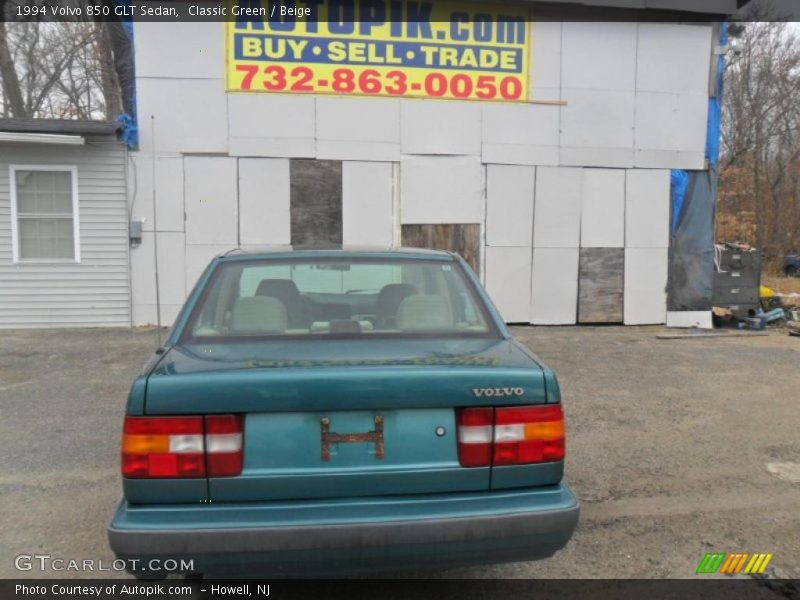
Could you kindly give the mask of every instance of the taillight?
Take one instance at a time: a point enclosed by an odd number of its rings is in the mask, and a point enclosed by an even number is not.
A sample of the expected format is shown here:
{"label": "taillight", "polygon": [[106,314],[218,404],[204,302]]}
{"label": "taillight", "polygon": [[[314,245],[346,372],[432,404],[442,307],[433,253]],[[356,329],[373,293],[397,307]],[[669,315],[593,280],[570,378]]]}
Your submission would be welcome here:
{"label": "taillight", "polygon": [[487,466],[491,463],[492,451],[492,436],[493,408],[466,408],[460,410],[458,414],[458,444],[459,460],[461,465],[467,467]]}
{"label": "taillight", "polygon": [[458,412],[458,443],[460,465],[467,467],[525,464],[563,460],[565,456],[565,432],[562,405],[558,405],[485,408],[465,408]]}
{"label": "taillight", "polygon": [[197,478],[209,476],[227,476],[240,474],[242,467],[243,446],[242,441],[243,421],[240,415],[215,415],[214,416],[126,417],[124,422],[122,452],[122,475],[131,478]]}
{"label": "taillight", "polygon": [[558,405],[542,406],[498,408],[495,411],[494,448],[493,464],[498,465],[525,464],[563,460],[565,455],[565,432],[562,406]]}
{"label": "taillight", "polygon": [[206,417],[206,445],[208,472],[209,477],[231,476],[240,474],[243,466],[243,420],[241,415],[216,415]]}

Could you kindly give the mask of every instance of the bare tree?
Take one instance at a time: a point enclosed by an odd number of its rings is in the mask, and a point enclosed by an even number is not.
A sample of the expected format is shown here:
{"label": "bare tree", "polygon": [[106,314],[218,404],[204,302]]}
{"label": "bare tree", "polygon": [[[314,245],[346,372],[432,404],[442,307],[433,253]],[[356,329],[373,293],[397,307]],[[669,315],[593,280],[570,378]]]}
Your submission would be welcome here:
{"label": "bare tree", "polygon": [[[20,22],[0,22],[0,115],[20,117],[49,118],[116,119],[123,111],[123,97],[117,72],[126,60],[131,61],[129,41],[121,23],[69,22],[45,22],[32,20]],[[8,20],[12,7],[18,3],[8,2],[3,9]],[[75,5],[86,4],[83,0],[65,0]],[[127,84],[133,69],[128,68],[125,75]],[[28,0],[28,5],[38,0]]]}
{"label": "bare tree", "polygon": [[800,41],[791,28],[781,22],[751,22],[739,27],[725,75],[721,174],[719,210],[720,237],[736,236],[763,249],[768,256],[777,257],[800,246],[800,199],[798,195],[798,179],[800,171],[800,47]]}
{"label": "bare tree", "polygon": [[19,117],[24,117],[28,116],[23,99],[19,79],[15,69],[14,61],[12,55],[8,42],[5,22],[0,21],[0,77],[2,77],[2,85],[4,98],[4,105],[7,100],[9,110],[4,110],[4,113],[9,112],[12,116]]}

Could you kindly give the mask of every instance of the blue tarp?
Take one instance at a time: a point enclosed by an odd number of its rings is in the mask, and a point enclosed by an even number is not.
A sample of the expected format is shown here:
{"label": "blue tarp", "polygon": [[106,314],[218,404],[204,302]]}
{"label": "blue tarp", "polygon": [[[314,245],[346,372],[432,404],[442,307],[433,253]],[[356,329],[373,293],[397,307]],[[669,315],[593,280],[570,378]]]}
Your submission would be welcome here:
{"label": "blue tarp", "polygon": [[[120,89],[122,96],[122,102],[125,112],[117,118],[117,122],[121,124],[122,128],[121,138],[130,149],[138,149],[139,141],[136,101],[136,90],[134,56],[134,29],[131,17],[127,16],[121,18],[122,32],[119,33],[119,37],[124,37],[125,52],[121,52],[122,44],[115,44],[115,63],[120,84]],[[130,9],[130,0],[115,0],[116,6],[124,6]],[[130,14],[133,10],[129,10],[125,13]]]}
{"label": "blue tarp", "polygon": [[[721,118],[723,91],[723,86],[725,63],[725,56],[721,55],[718,59],[716,88],[718,92],[709,101],[706,153],[706,157],[711,167],[715,167],[718,163],[720,151],[721,125]],[[723,22],[720,28],[720,46],[725,47],[728,42],[728,24]]]}
{"label": "blue tarp", "polygon": [[[717,167],[720,153],[721,115],[725,58],[720,55],[717,66],[717,93],[709,101],[706,155],[710,169],[706,171],[673,170],[671,174],[672,204],[668,281],[668,311],[696,311],[709,310],[711,306],[714,266],[715,214],[717,190]],[[720,45],[725,46],[728,41],[727,23],[722,23],[720,30]]]}

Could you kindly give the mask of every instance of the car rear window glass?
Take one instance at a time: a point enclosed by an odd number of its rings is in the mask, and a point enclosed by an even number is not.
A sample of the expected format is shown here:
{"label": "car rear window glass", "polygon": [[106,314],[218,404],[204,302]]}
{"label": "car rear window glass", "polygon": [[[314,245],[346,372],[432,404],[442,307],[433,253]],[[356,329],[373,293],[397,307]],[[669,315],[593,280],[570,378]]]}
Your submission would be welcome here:
{"label": "car rear window glass", "polygon": [[458,263],[447,261],[368,259],[328,260],[289,260],[266,259],[221,262],[203,293],[190,318],[186,336],[199,340],[317,336],[433,336],[437,335],[482,336],[496,333],[491,325],[485,307]]}

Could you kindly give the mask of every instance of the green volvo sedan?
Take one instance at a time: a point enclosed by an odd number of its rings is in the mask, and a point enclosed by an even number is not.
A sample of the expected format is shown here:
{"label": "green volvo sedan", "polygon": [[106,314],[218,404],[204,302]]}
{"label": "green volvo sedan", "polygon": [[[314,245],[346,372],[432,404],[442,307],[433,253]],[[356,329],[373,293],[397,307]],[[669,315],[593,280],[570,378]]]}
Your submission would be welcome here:
{"label": "green volvo sedan", "polygon": [[[511,335],[471,268],[457,254],[416,249],[356,250],[338,249],[247,253],[237,250],[214,259],[202,275],[177,319],[165,345],[157,350],[131,387],[124,420],[121,461],[123,496],[107,532],[115,556],[137,566],[172,558],[207,576],[310,576],[531,560],[550,556],[566,545],[577,524],[580,505],[564,480],[565,426],[556,374]],[[131,571],[137,576],[151,576],[139,566]]]}

